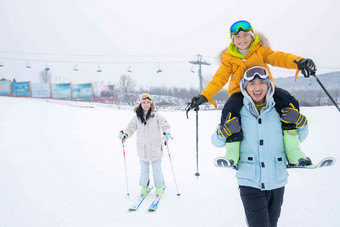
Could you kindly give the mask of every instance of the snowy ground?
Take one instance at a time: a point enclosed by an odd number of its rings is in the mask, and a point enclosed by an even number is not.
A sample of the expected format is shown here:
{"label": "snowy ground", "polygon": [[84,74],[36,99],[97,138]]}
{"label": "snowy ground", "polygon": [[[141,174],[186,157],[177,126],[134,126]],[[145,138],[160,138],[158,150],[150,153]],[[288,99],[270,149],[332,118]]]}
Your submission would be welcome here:
{"label": "snowy ground", "polygon": [[[162,163],[165,179],[168,187],[156,213],[148,213],[147,209],[154,196],[154,191],[146,200],[138,211],[131,213],[128,209],[139,193],[139,163],[136,155],[135,136],[126,142],[127,166],[130,198],[127,197],[122,145],[118,137],[119,130],[124,129],[134,113],[130,110],[97,106],[93,108],[81,108],[38,100],[22,98],[0,97],[0,227],[22,227],[71,226],[92,227],[121,226],[200,226],[204,227],[227,226],[245,226],[245,218],[233,170],[216,168],[213,164],[214,157],[224,154],[224,150],[214,148],[210,142],[210,136],[220,118],[220,111],[199,111],[199,168],[200,178],[196,178],[195,143],[195,112],[190,113],[187,120],[184,111],[176,111],[160,112],[165,116],[172,127],[174,140],[169,143],[174,168],[181,197],[177,197],[176,189],[168,156],[165,155]],[[327,156],[333,156],[339,161],[334,166],[315,170],[289,170],[290,175],[279,225],[295,227],[306,226],[340,226],[340,156],[339,152],[340,142],[339,136],[340,114],[334,106],[302,108],[302,112],[308,117],[310,128],[310,135],[302,145],[303,150],[315,161]]]}

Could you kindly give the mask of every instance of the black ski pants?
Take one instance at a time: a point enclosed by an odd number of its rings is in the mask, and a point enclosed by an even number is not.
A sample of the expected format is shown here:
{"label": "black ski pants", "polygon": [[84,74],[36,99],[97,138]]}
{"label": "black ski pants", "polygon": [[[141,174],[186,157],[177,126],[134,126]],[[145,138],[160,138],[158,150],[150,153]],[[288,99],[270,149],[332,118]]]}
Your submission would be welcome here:
{"label": "black ski pants", "polygon": [[281,211],[281,207],[283,203],[284,187],[272,190],[262,191],[256,188],[244,186],[239,186],[241,198],[242,200],[248,225],[250,227],[276,227]]}

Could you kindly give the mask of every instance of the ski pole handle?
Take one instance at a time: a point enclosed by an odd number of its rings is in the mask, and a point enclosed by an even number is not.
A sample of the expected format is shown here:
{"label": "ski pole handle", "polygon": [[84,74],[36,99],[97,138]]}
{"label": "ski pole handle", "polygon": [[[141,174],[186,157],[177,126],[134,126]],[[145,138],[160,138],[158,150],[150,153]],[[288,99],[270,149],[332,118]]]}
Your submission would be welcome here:
{"label": "ski pole handle", "polygon": [[172,141],[173,138],[170,134],[170,133],[163,132],[163,140],[165,141],[169,141],[171,139]]}

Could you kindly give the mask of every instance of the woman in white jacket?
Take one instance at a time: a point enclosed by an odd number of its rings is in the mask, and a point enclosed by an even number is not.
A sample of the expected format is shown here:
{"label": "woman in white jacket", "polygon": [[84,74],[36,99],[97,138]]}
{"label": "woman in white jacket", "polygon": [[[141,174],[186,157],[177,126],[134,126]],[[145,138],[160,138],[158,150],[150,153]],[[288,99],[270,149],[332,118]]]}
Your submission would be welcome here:
{"label": "woman in white jacket", "polygon": [[[137,129],[137,154],[140,159],[141,169],[140,180],[139,184],[142,188],[140,193],[144,194],[148,193],[149,179],[149,166],[151,162],[154,181],[156,188],[156,194],[160,196],[163,192],[163,187],[165,186],[161,167],[161,161],[163,154],[162,138],[167,141],[170,139],[170,126],[164,117],[155,111],[155,105],[150,94],[145,93],[141,95],[139,105],[135,107],[136,116],[133,117],[125,130],[120,132],[119,135],[120,139],[124,140],[132,136]],[[163,131],[162,135],[161,129]]]}

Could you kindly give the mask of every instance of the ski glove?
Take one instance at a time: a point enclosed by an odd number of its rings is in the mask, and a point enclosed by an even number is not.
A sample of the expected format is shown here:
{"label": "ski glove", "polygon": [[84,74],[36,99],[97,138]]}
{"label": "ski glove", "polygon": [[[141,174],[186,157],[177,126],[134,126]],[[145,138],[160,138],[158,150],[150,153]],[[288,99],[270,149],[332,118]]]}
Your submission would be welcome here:
{"label": "ski glove", "polygon": [[236,117],[231,118],[231,113],[229,112],[226,119],[224,124],[219,126],[218,130],[217,128],[217,133],[223,137],[226,138],[232,135],[232,134],[240,132],[241,128],[238,118]]}
{"label": "ski glove", "polygon": [[313,61],[313,60],[307,58],[305,59],[301,59],[299,62],[295,61],[294,62],[298,65],[298,69],[300,69],[303,75],[307,78],[310,76],[314,76],[316,72],[317,69]]}
{"label": "ski glove", "polygon": [[128,133],[127,135],[122,129],[119,133],[119,138],[120,140],[124,140],[128,137]]}
{"label": "ski glove", "polygon": [[307,120],[305,116],[299,113],[299,112],[294,106],[292,103],[288,104],[292,107],[288,107],[284,108],[281,110],[282,114],[281,121],[285,123],[292,123],[298,125],[296,126],[300,128],[303,127],[307,122]]}
{"label": "ski glove", "polygon": [[163,140],[167,142],[171,139],[173,138],[171,136],[170,133],[163,132]]}
{"label": "ski glove", "polygon": [[191,108],[193,108],[197,107],[203,103],[208,101],[206,97],[202,95],[198,95],[200,96],[196,96],[192,98],[190,105]]}
{"label": "ski glove", "polygon": [[301,158],[298,160],[299,164],[299,166],[308,166],[313,164],[310,158],[308,157],[304,157],[306,158]]}

